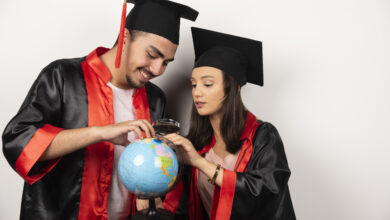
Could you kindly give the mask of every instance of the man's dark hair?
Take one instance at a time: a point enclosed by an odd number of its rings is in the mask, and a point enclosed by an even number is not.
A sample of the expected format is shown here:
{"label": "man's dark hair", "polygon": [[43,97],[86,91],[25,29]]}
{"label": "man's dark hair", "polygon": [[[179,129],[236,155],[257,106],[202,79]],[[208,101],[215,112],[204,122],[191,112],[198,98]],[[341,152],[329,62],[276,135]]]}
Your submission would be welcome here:
{"label": "man's dark hair", "polygon": [[[135,30],[129,30],[130,34],[130,39],[131,41],[135,41],[138,36],[139,38],[139,36],[147,34],[146,32]],[[114,47],[118,44],[119,36],[118,36],[114,45],[112,46]]]}
{"label": "man's dark hair", "polygon": [[[223,72],[224,90],[225,97],[222,103],[222,117],[220,127],[222,137],[226,145],[226,148],[228,152],[233,154],[242,148],[240,139],[246,120],[246,109],[242,101],[240,91],[240,85],[233,77]],[[197,111],[193,103],[189,132],[187,136],[198,151],[210,143],[212,138],[213,130],[208,116],[200,116]]]}

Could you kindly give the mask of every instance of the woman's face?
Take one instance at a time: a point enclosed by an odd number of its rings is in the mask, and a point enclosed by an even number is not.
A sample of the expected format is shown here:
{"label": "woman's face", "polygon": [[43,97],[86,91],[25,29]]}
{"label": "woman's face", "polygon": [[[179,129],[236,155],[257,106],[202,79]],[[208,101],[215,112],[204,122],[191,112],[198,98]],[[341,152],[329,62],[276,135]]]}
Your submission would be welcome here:
{"label": "woman's face", "polygon": [[204,116],[210,116],[221,113],[222,103],[225,97],[224,90],[224,85],[222,71],[216,68],[204,66],[193,69],[191,80],[192,88],[192,95],[195,106],[199,115]]}

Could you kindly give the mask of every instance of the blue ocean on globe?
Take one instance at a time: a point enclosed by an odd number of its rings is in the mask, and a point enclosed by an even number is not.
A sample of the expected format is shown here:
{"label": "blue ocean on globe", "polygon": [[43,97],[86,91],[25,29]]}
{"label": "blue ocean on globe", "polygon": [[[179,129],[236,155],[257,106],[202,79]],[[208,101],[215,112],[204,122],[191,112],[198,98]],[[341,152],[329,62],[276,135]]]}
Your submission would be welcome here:
{"label": "blue ocean on globe", "polygon": [[119,177],[128,190],[139,197],[150,198],[160,196],[167,192],[175,182],[178,173],[179,165],[174,151],[165,143],[156,139],[151,138],[147,138],[142,140],[136,141],[128,145],[120,157],[118,168]]}

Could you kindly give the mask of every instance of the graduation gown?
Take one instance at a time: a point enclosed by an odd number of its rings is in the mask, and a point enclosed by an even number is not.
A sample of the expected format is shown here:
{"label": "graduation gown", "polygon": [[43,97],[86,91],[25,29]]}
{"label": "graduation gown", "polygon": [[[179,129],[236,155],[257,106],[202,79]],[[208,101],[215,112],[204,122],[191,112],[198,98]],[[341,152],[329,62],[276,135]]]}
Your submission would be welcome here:
{"label": "graduation gown", "polygon": [[[10,165],[25,181],[22,199],[20,219],[107,219],[107,202],[114,157],[114,145],[108,142],[100,142],[53,160],[40,162],[38,160],[58,133],[64,129],[80,128],[90,126],[100,126],[114,123],[113,98],[112,90],[107,84],[111,78],[111,74],[108,69],[98,57],[109,50],[105,48],[97,48],[86,57],[80,58],[56,60],[43,69],[32,86],[25,100],[17,114],[8,124],[3,134],[3,152]],[[137,89],[133,97],[133,102],[136,112],[136,118],[153,121],[164,116],[165,96],[161,89],[149,82],[143,88]],[[136,205],[133,203],[133,212]]]}
{"label": "graduation gown", "polygon": [[[275,127],[270,123],[258,121],[255,116],[248,111],[245,126],[241,136],[243,143],[233,172],[225,169],[224,169],[222,185],[220,187],[216,185],[213,196],[212,207],[210,219],[222,220],[229,219],[285,220],[296,219],[287,183],[290,175],[290,172],[281,139]],[[172,191],[168,193],[164,201],[164,208],[181,217],[188,215],[186,218],[200,220],[209,219],[204,209],[197,190],[197,169],[192,167],[190,172],[183,176],[182,180]],[[213,136],[211,143],[198,152],[203,156],[214,146],[215,140]]]}

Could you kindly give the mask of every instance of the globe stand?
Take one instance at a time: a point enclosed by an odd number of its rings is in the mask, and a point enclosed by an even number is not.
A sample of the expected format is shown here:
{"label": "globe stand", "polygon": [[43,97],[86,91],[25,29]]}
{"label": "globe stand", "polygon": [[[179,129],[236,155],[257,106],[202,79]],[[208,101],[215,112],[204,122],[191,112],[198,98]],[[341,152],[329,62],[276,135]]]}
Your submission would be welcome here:
{"label": "globe stand", "polygon": [[134,214],[131,219],[134,220],[172,220],[174,219],[174,215],[167,210],[163,209],[157,209],[156,207],[154,198],[150,198],[149,201],[149,208],[144,210],[139,211]]}

